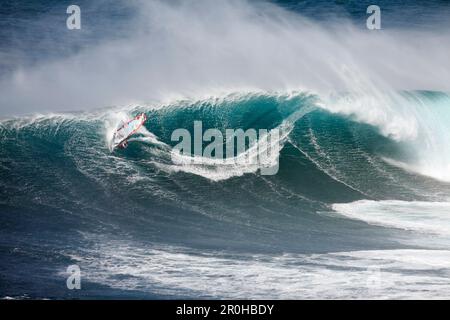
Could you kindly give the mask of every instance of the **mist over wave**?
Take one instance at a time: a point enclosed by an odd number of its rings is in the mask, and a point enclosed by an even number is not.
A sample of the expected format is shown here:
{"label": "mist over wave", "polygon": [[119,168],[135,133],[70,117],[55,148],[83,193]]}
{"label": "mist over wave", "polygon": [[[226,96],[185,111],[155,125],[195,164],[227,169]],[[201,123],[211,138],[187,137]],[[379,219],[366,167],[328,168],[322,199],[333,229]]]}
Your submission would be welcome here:
{"label": "mist over wave", "polygon": [[[395,95],[395,91],[415,89],[447,91],[450,77],[447,53],[450,48],[448,28],[437,33],[407,29],[371,32],[351,21],[340,19],[323,24],[304,17],[300,13],[289,11],[274,4],[258,1],[135,1],[126,2],[134,16],[126,27],[128,32],[124,38],[102,41],[74,54],[30,66],[26,64],[2,78],[0,96],[3,115],[9,115],[47,111],[82,110],[108,106],[127,105],[140,102],[169,101],[175,98],[192,97],[200,98],[222,93],[250,90],[275,91],[306,90],[323,95],[344,91],[357,93],[381,104],[385,103],[385,95]],[[69,45],[76,32],[70,32],[59,40]],[[92,12],[85,10],[90,14],[101,15],[101,10]],[[45,25],[46,19],[39,22]]]}

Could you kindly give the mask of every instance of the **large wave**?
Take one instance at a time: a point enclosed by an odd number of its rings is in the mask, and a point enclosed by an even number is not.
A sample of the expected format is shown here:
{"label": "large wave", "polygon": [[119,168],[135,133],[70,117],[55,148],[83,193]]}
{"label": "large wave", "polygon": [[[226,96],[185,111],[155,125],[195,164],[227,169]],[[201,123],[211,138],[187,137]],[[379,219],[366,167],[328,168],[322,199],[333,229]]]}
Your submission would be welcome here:
{"label": "large wave", "polygon": [[[0,204],[2,225],[5,229],[0,238],[1,294],[22,297],[25,290],[33,297],[75,297],[57,282],[68,264],[79,263],[92,290],[85,294],[97,297],[130,296],[123,291],[137,292],[136,297],[302,298],[319,297],[329,298],[438,297],[448,296],[448,216],[450,185],[450,140],[448,28],[440,32],[397,29],[384,32],[367,32],[347,20],[319,22],[263,1],[170,1],[131,1],[121,4],[131,10],[133,19],[124,25],[126,37],[95,39],[89,48],[43,60],[21,61],[0,79],[0,105],[3,118],[0,122]],[[194,121],[202,121],[204,129],[281,129],[279,152],[273,158],[280,170],[274,175],[262,175],[258,165],[239,165],[232,159],[191,163],[189,154],[174,161],[173,131],[182,127],[192,132]],[[142,112],[149,116],[144,129],[131,139],[126,150],[110,150],[109,142],[118,122]],[[385,276],[377,288],[363,292],[370,266],[380,267]],[[216,289],[197,284],[211,278],[216,279]],[[38,279],[18,273],[18,264],[27,272],[40,275]],[[245,154],[254,157],[259,148],[248,148]],[[61,47],[72,40],[64,33]],[[46,290],[41,289],[40,279],[46,279]],[[102,286],[117,290],[110,295]],[[243,286],[243,278],[255,278]]]}
{"label": "large wave", "polygon": [[[310,175],[306,193],[310,193],[321,185],[318,181],[321,175],[333,180],[337,185],[370,199],[427,200],[446,201],[446,182],[425,178],[428,176],[444,180],[448,177],[447,165],[449,148],[445,146],[447,122],[445,106],[449,98],[445,93],[412,92],[399,95],[411,110],[406,112],[406,105],[394,109],[385,108],[382,115],[378,111],[366,114],[341,106],[348,103],[365,105],[353,95],[342,95],[334,101],[325,101],[314,95],[302,93],[278,94],[244,93],[198,101],[185,100],[167,105],[161,105],[150,108],[139,106],[123,109],[108,109],[90,113],[83,113],[28,117],[1,121],[2,151],[2,162],[3,173],[10,172],[19,179],[44,166],[56,166],[55,170],[79,172],[100,186],[107,188],[114,186],[127,192],[139,181],[155,181],[163,171],[167,179],[183,177],[187,179],[205,178],[212,181],[218,181],[244,175],[259,176],[257,167],[251,165],[240,165],[235,162],[209,161],[201,164],[179,161],[173,162],[173,147],[176,143],[171,140],[172,131],[181,127],[193,131],[193,121],[203,120],[203,129],[216,128],[223,130],[230,128],[261,128],[270,129],[283,127],[280,143],[282,148],[278,157],[281,174],[267,179],[287,179],[290,183],[295,173],[302,175]],[[150,116],[142,135],[131,140],[131,147],[124,151],[112,152],[108,147],[108,139],[120,119],[144,111]],[[51,162],[54,157],[70,167],[63,168]],[[257,152],[253,147],[245,152]],[[11,180],[10,185],[17,185],[17,181]],[[286,169],[285,161],[291,164]],[[437,170],[430,173],[429,168]]]}

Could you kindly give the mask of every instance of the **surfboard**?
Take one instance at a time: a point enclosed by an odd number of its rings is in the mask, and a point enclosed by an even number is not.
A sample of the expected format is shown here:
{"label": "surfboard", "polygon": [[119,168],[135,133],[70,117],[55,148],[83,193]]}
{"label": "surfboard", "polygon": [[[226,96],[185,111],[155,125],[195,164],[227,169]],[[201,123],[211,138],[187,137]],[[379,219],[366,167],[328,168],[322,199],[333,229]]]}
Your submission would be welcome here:
{"label": "surfboard", "polygon": [[138,115],[134,118],[126,122],[120,126],[116,131],[113,136],[112,144],[112,148],[114,149],[121,146],[124,147],[124,144],[129,137],[134,134],[140,129],[147,119],[146,115],[143,113]]}

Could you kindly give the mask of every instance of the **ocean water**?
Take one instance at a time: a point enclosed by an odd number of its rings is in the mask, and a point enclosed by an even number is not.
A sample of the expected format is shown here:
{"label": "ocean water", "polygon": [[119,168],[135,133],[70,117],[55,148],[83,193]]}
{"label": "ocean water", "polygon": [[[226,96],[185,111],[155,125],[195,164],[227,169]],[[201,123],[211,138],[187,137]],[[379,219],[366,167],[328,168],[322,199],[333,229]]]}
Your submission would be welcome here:
{"label": "ocean water", "polygon": [[[368,1],[94,1],[80,1],[82,30],[70,31],[65,26],[67,1],[2,1],[0,11],[0,297],[18,299],[105,299],[124,298],[153,299],[199,298],[300,299],[439,299],[450,298],[450,119],[449,4],[445,1],[378,1],[382,14],[382,30],[369,31],[366,27]],[[283,129],[275,175],[262,175],[259,166],[211,162],[200,164],[173,161],[172,131],[181,128],[193,131],[194,121],[202,121],[204,129]],[[131,140],[127,149],[111,151],[108,142],[119,121],[143,112],[149,117],[142,132]],[[69,290],[66,285],[69,265],[78,265],[81,271],[81,289]]]}

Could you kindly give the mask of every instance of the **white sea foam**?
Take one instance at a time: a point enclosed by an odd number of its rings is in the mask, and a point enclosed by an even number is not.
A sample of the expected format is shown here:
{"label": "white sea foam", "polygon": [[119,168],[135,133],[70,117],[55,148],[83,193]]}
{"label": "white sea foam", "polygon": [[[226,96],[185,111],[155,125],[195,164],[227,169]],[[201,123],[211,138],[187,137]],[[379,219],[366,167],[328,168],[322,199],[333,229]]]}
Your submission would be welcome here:
{"label": "white sea foam", "polygon": [[196,297],[270,299],[334,299],[338,298],[351,299],[380,299],[397,298],[422,299],[429,298],[436,299],[450,298],[450,251],[442,250],[381,250],[327,253],[323,254],[236,254],[172,247],[148,247],[133,243],[117,241],[110,241],[106,243],[100,242],[97,248],[73,257],[83,271],[84,279],[124,290],[136,290],[153,294]]}
{"label": "white sea foam", "polygon": [[410,201],[387,200],[383,201],[363,200],[349,203],[332,204],[332,209],[347,217],[364,221],[370,224],[434,234],[446,236],[450,236],[450,202],[432,202]]}

